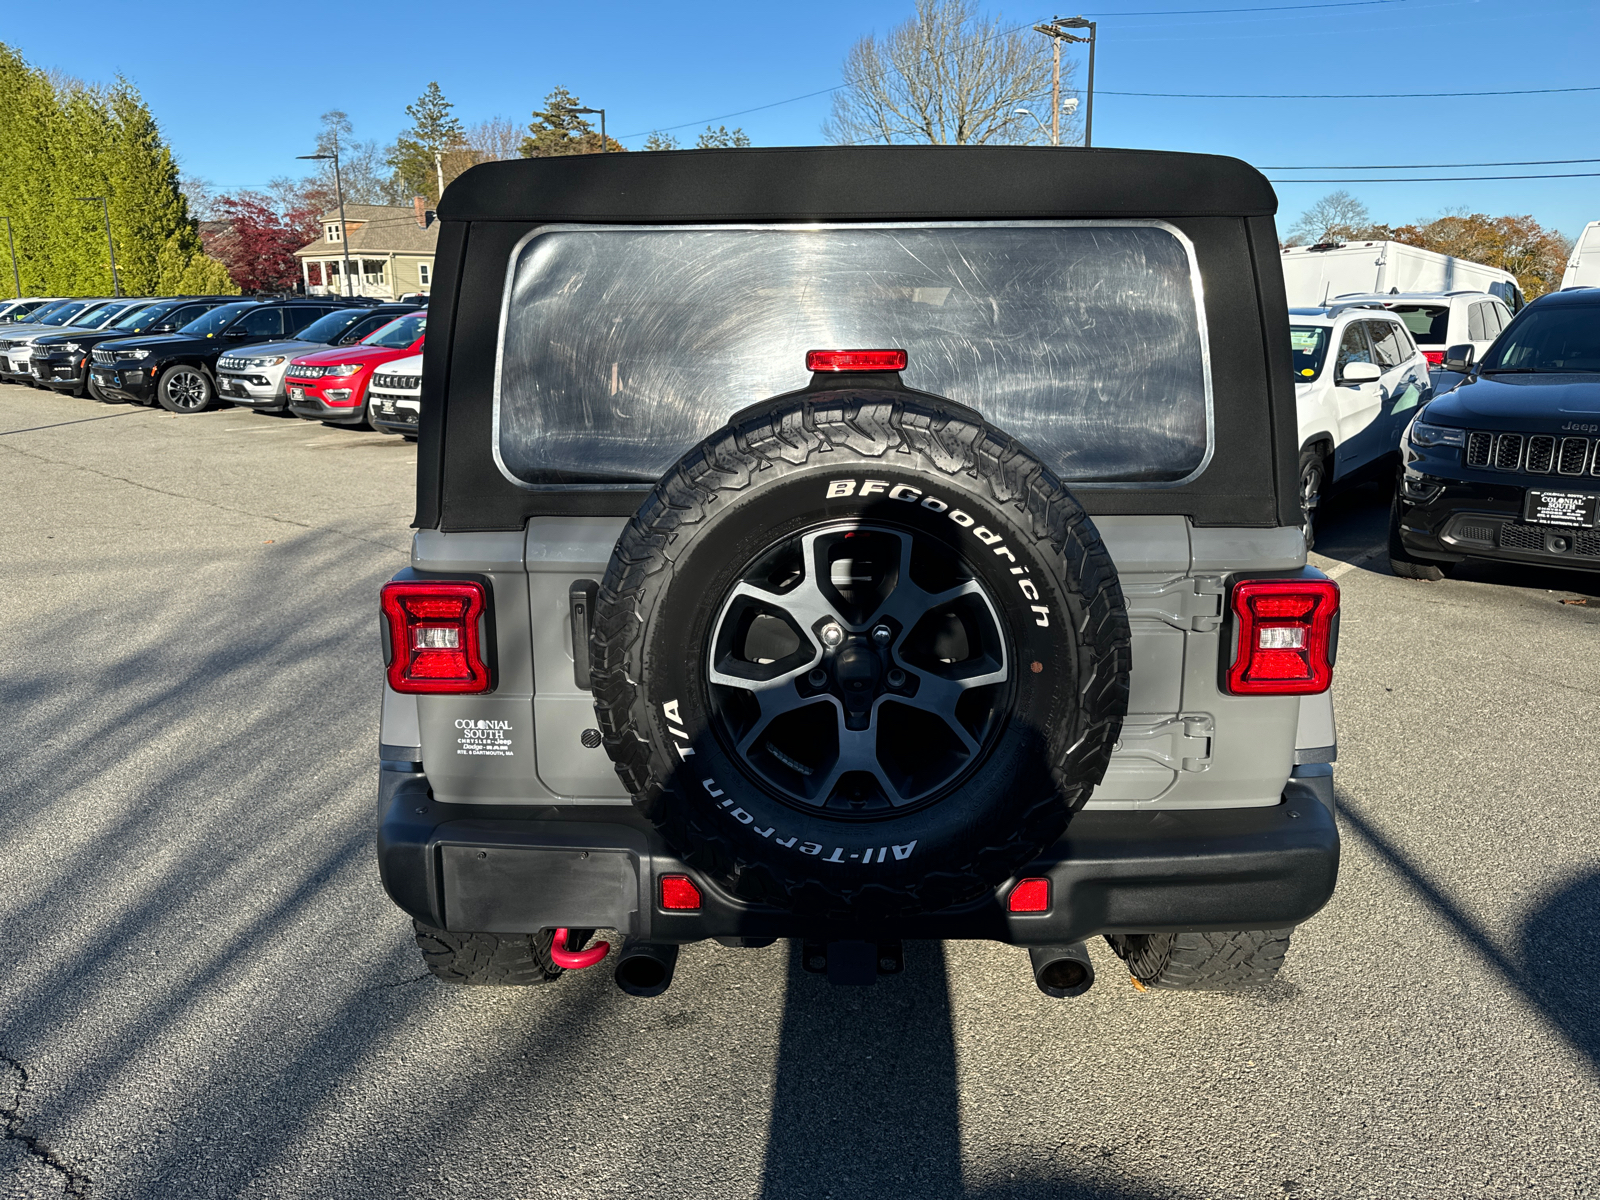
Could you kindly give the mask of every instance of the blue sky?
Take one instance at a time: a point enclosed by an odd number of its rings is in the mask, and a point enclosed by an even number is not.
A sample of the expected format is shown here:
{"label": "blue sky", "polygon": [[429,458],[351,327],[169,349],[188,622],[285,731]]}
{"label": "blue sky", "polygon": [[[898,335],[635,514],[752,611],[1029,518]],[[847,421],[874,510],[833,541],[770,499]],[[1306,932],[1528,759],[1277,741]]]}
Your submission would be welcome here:
{"label": "blue sky", "polygon": [[[856,39],[904,20],[911,0],[815,0],[807,6],[737,3],[501,4],[400,0],[353,6],[281,0],[265,8],[168,0],[156,7],[89,0],[72,7],[71,26],[90,36],[64,36],[63,15],[47,5],[12,6],[0,35],[32,62],[97,81],[123,73],[141,89],[187,170],[229,190],[297,171],[294,155],[309,152],[319,113],[334,107],[350,112],[358,137],[389,141],[406,123],[402,109],[435,79],[468,123],[498,114],[524,123],[551,86],[563,84],[588,104],[608,108],[608,130],[636,148],[650,129],[676,126],[688,142],[707,120],[744,127],[758,145],[818,143],[829,96],[773,104],[837,85],[841,60]],[[1316,7],[1299,0],[1269,8],[1269,0],[1084,0],[1085,10],[985,5],[1015,25],[1081,11],[1099,22],[1095,144],[1229,153],[1266,167],[1600,158],[1600,93],[1443,99],[1436,92],[1600,86],[1600,5],[1591,0],[1417,0]],[[1599,178],[1347,185],[1382,222],[1401,223],[1457,206],[1492,213],[1528,213],[1570,235],[1600,215]],[[1387,100],[1200,100],[1117,96],[1122,92],[1381,93]],[[1339,183],[1279,184],[1281,226]],[[1423,171],[1424,176],[1600,171],[1595,164]],[[1340,172],[1268,170],[1271,178],[1327,178]],[[1353,177],[1400,174],[1380,170],[1348,172]]]}

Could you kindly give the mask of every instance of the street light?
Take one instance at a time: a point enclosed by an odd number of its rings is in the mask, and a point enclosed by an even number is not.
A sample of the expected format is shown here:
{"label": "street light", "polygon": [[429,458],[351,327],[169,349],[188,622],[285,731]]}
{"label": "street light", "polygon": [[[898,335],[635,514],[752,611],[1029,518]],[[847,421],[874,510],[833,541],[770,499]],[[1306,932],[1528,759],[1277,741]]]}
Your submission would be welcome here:
{"label": "street light", "polygon": [[344,205],[342,197],[342,182],[340,173],[337,143],[337,134],[334,133],[333,153],[296,156],[299,160],[322,161],[330,160],[334,163],[337,205],[339,214],[340,240],[343,262],[343,290],[346,295],[354,295],[350,281],[350,263]]}
{"label": "street light", "polygon": [[601,152],[605,154],[608,150],[605,130],[606,126],[606,110],[602,108],[577,107],[567,110],[575,114],[596,114],[600,115],[602,144]]}
{"label": "street light", "polygon": [[[1045,128],[1041,120],[1031,110],[1024,108],[1013,109],[1013,115],[1027,115],[1035,120],[1042,133],[1050,137],[1050,131]],[[1069,98],[1061,104],[1062,110],[1070,117],[1076,110],[1078,103],[1077,98]],[[1058,134],[1052,144],[1059,144]]]}
{"label": "street light", "polygon": [[12,228],[12,218],[7,214],[4,218],[7,224],[8,236],[8,241],[13,267],[15,290],[16,298],[20,299],[22,295],[20,283],[20,274],[18,268]]}
{"label": "street light", "polygon": [[114,248],[109,220],[109,211],[107,199],[103,196],[96,197],[81,197],[75,198],[82,202],[98,202],[102,203],[114,289],[114,296],[121,297],[120,282],[115,261]]}
{"label": "street light", "polygon": [[[1059,90],[1059,58],[1061,41],[1089,44],[1089,54],[1085,136],[1084,147],[1092,146],[1092,122],[1096,37],[1096,23],[1081,16],[1069,18],[1054,18],[1051,22],[1034,26],[1035,31],[1053,39],[1055,52],[1055,80],[1053,94],[1053,102],[1060,111]],[[1088,30],[1087,36],[1074,35],[1067,30]],[[1057,123],[1055,141],[1059,145],[1059,127]]]}

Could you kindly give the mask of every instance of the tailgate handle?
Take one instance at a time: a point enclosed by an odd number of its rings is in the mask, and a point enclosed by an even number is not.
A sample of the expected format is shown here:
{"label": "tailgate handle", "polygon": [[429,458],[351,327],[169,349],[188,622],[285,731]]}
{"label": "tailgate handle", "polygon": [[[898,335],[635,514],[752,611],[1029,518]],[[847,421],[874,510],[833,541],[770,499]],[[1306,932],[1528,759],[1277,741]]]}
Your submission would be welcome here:
{"label": "tailgate handle", "polygon": [[594,580],[582,579],[573,582],[569,588],[569,607],[572,635],[572,655],[574,663],[574,678],[577,686],[584,691],[592,690],[590,651],[590,637],[593,614],[598,592],[598,585]]}

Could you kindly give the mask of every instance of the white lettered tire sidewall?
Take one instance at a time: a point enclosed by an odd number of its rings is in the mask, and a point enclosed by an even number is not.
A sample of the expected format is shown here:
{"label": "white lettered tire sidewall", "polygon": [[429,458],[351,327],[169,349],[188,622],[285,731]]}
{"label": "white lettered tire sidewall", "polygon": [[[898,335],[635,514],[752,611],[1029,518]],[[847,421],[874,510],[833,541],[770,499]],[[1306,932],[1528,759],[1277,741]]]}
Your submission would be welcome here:
{"label": "white lettered tire sidewall", "polygon": [[[970,899],[1006,878],[1057,836],[1102,775],[1125,708],[1128,640],[1120,589],[1093,527],[1063,487],[1016,443],[936,402],[865,402],[847,424],[910,433],[897,454],[862,452],[829,433],[831,412],[811,401],[803,416],[829,450],[797,461],[761,453],[762,430],[736,427],[716,435],[669,473],[623,535],[602,588],[594,648],[597,708],[608,749],[637,801],[684,860],[739,896],[804,912],[851,916],[934,909]],[[777,542],[812,529],[856,521],[905,529],[953,546],[994,602],[1009,647],[1009,712],[982,762],[949,792],[926,806],[865,818],[804,809],[761,786],[727,751],[711,718],[707,647],[721,605],[750,562]],[[944,445],[917,447],[930,421],[946,421]],[[700,500],[694,520],[685,520],[680,501],[691,492]],[[962,461],[990,470],[951,470]],[[758,460],[734,466],[731,455]]]}

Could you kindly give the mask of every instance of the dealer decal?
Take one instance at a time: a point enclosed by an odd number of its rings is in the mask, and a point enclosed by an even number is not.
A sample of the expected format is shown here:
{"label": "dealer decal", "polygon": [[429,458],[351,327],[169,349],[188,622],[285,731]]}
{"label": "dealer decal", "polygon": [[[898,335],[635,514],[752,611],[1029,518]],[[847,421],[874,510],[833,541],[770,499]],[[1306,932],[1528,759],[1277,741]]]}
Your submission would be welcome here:
{"label": "dealer decal", "polygon": [[[978,524],[975,518],[935,496],[926,494],[923,490],[906,484],[891,485],[888,481],[869,479],[863,481],[844,479],[829,482],[826,494],[827,499],[868,497],[881,494],[888,499],[916,505],[929,511],[943,515],[958,527],[968,532],[985,547],[1011,564],[1010,572],[1017,580],[1022,595],[1032,603],[1041,599],[1037,585],[1029,577],[1029,567],[1017,565],[1016,555],[1004,544],[1003,535]],[[1033,614],[1037,626],[1048,627],[1050,610],[1046,604],[1030,603],[1028,607]]]}
{"label": "dealer decal", "polygon": [[[812,841],[801,842],[797,836],[784,837],[777,825],[762,828],[756,825],[756,818],[727,795],[714,778],[708,777],[700,780],[700,785],[711,799],[715,800],[724,813],[775,844],[816,858],[821,862],[842,864],[852,862],[867,864],[882,864],[891,860],[902,861],[910,857],[917,843],[915,839],[905,844],[893,844],[850,851],[847,847],[828,847]],[[688,744],[689,735],[683,727],[679,700],[674,699],[663,704],[662,711],[681,762],[695,752]]]}
{"label": "dealer decal", "polygon": [[512,727],[510,721],[462,718],[454,722],[457,733],[457,756],[483,756],[514,757],[511,739]]}

